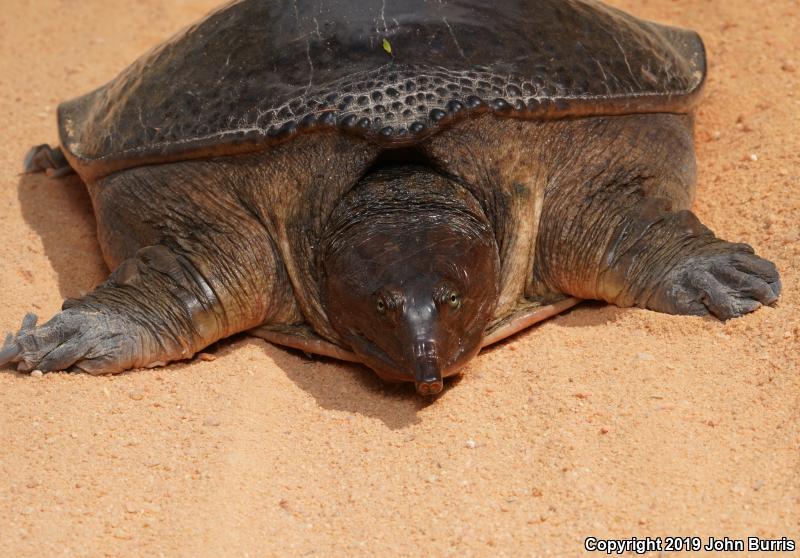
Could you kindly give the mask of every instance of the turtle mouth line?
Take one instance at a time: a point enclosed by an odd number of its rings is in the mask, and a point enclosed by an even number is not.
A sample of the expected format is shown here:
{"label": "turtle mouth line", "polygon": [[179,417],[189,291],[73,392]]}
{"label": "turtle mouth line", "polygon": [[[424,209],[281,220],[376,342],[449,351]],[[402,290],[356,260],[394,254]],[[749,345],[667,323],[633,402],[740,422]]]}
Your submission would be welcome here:
{"label": "turtle mouth line", "polygon": [[[413,382],[415,378],[414,373],[403,374],[396,372],[399,368],[387,354],[367,337],[362,332],[353,330],[351,334],[358,343],[351,343],[353,351],[367,361],[362,363],[373,369],[381,378],[409,382]],[[379,362],[382,366],[374,366]]]}

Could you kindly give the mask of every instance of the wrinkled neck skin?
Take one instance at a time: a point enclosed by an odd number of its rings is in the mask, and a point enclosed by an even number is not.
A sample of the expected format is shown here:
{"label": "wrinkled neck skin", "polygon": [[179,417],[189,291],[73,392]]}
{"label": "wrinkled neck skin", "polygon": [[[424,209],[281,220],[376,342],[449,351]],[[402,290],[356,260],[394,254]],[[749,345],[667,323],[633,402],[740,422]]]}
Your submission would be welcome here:
{"label": "wrinkled neck skin", "polygon": [[332,326],[351,350],[384,379],[396,381],[414,381],[420,394],[431,395],[441,391],[444,377],[455,374],[479,351],[484,332],[497,304],[499,285],[499,255],[492,228],[478,203],[461,185],[424,166],[399,165],[376,170],[364,177],[342,200],[331,216],[323,235],[321,249],[324,303]]}

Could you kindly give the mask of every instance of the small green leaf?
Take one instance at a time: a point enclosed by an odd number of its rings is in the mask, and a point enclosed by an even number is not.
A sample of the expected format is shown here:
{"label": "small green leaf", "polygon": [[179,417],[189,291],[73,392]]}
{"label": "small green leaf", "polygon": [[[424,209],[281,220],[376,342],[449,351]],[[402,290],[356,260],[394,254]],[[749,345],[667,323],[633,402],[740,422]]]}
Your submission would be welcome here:
{"label": "small green leaf", "polygon": [[383,48],[387,53],[391,55],[392,53],[392,48],[390,43],[388,39],[384,38],[382,44]]}

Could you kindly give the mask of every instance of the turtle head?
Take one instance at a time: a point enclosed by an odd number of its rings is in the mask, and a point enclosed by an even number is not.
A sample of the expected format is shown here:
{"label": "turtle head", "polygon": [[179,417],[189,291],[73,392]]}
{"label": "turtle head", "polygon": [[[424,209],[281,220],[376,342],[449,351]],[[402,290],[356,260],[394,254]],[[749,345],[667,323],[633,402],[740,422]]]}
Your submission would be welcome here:
{"label": "turtle head", "polygon": [[486,327],[493,314],[498,299],[499,267],[498,249],[489,222],[478,204],[465,188],[429,169],[416,167],[391,167],[367,175],[341,202],[329,220],[322,248],[325,306],[332,326],[355,353],[384,379],[415,382],[419,394],[432,395],[441,391],[444,377],[455,374],[479,351]]}

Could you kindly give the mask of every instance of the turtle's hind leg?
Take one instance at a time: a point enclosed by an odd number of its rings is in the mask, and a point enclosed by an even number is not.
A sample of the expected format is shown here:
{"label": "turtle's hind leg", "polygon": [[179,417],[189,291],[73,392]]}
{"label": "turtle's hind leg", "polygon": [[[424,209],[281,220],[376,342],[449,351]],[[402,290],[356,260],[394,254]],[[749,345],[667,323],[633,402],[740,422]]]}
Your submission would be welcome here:
{"label": "turtle's hind leg", "polygon": [[23,173],[30,173],[45,172],[50,177],[57,178],[69,175],[75,172],[69,164],[60,147],[53,148],[46,144],[41,144],[31,148],[25,157],[23,165]]}

